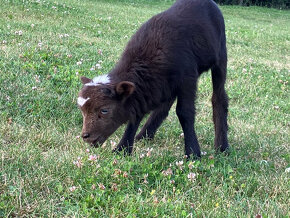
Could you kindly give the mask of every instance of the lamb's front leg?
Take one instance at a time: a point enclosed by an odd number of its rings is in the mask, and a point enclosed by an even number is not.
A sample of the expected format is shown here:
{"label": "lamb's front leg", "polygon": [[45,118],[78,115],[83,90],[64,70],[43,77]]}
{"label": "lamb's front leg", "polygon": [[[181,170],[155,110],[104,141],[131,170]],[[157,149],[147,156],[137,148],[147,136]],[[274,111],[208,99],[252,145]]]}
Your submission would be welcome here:
{"label": "lamb's front leg", "polygon": [[124,149],[125,149],[125,153],[131,155],[133,150],[134,138],[137,130],[139,126],[142,119],[142,117],[138,118],[137,118],[135,122],[131,122],[130,120],[127,126],[126,130],[121,140],[117,146],[113,151],[114,152],[120,152]]}

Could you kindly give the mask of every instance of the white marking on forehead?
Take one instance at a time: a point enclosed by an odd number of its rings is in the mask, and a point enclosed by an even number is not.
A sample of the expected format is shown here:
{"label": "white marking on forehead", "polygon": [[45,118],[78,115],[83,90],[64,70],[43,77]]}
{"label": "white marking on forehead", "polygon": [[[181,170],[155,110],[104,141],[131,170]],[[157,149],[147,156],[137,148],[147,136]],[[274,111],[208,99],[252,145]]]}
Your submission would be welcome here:
{"label": "white marking on forehead", "polygon": [[110,83],[110,79],[108,75],[106,74],[104,75],[98,76],[94,78],[91,82],[85,84],[85,86],[96,86],[100,84],[106,84]]}
{"label": "white marking on forehead", "polygon": [[85,99],[82,97],[78,97],[77,102],[77,103],[81,108],[90,98],[89,97]]}

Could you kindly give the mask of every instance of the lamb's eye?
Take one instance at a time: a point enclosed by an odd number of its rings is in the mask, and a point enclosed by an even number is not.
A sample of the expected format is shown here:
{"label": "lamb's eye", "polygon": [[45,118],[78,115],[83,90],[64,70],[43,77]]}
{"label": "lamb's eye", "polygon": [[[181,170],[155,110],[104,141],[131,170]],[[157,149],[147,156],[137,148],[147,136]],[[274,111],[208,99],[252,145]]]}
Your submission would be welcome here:
{"label": "lamb's eye", "polygon": [[106,114],[108,114],[109,110],[107,109],[101,109],[101,113],[105,115]]}

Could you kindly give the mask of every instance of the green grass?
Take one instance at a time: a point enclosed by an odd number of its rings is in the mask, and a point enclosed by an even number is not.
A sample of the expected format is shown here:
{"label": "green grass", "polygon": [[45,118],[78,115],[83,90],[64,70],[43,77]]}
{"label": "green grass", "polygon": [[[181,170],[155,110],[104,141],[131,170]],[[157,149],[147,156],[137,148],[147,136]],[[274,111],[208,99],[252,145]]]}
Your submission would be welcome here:
{"label": "green grass", "polygon": [[[118,142],[124,131],[123,127],[111,136],[104,147],[87,151],[88,146],[76,137],[81,133],[82,117],[76,105],[77,94],[81,86],[79,75],[91,77],[108,72],[116,62],[130,37],[144,21],[171,5],[172,1],[142,1],[124,0],[120,1],[58,0],[35,1],[31,0],[0,0],[0,196],[0,217],[18,216],[37,217],[107,216],[122,217],[254,217],[258,214],[268,217],[289,217],[289,174],[285,171],[289,166],[289,120],[290,20],[289,11],[254,7],[245,8],[230,6],[221,7],[226,21],[228,51],[229,55],[227,90],[230,99],[229,116],[229,141],[233,152],[228,156],[214,153],[213,142],[214,136],[211,107],[211,83],[210,74],[206,73],[200,78],[198,92],[196,129],[202,150],[207,152],[200,162],[194,162],[191,170],[183,157],[183,139],[179,136],[182,132],[173,107],[168,118],[162,125],[153,141],[136,142],[133,156],[125,157],[112,154],[110,140]],[[161,173],[168,168],[172,168],[172,175],[166,176]],[[89,161],[88,156],[94,154],[98,155],[96,162]],[[190,172],[197,174],[194,181],[187,179]],[[102,69],[89,70],[100,61]],[[175,163],[184,159],[182,171]],[[79,157],[82,164],[80,168],[73,163]],[[146,155],[149,148],[153,149],[150,155]],[[77,190],[70,190],[74,185]]]}

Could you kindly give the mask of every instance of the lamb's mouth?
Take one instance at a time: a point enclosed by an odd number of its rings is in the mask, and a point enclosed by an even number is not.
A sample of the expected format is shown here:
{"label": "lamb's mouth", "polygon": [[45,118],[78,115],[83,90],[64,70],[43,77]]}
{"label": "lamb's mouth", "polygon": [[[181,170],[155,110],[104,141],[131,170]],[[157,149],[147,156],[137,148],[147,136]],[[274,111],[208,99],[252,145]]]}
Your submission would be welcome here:
{"label": "lamb's mouth", "polygon": [[101,146],[105,141],[106,139],[103,137],[98,137],[98,138],[94,140],[94,141],[90,143],[90,145],[97,148]]}

